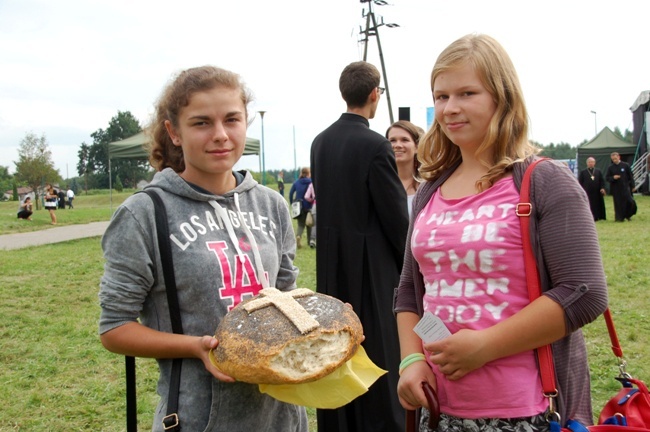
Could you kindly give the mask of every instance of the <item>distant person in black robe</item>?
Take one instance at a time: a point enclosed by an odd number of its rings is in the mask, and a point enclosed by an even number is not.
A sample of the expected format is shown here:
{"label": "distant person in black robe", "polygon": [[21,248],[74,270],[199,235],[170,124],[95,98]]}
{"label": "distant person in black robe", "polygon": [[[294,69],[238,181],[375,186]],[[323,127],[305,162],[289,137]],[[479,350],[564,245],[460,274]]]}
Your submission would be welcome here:
{"label": "distant person in black robe", "polygon": [[612,164],[608,168],[606,175],[606,179],[610,184],[610,193],[613,198],[615,213],[615,222],[622,222],[626,220],[630,221],[632,216],[636,213],[636,204],[632,196],[632,192],[635,186],[633,176],[629,165],[620,160],[620,155],[614,151],[611,155]]}
{"label": "distant person in black robe", "polygon": [[57,200],[59,210],[60,209],[65,209],[65,206],[66,194],[64,191],[60,190],[57,193],[57,194],[58,202]]}
{"label": "distant person in black robe", "polygon": [[606,193],[605,188],[605,180],[602,172],[595,167],[596,160],[593,157],[589,157],[586,162],[587,164],[587,168],[580,172],[578,180],[580,184],[585,191],[589,201],[591,212],[594,217],[594,221],[602,220],[606,220],[606,214],[604,198]]}

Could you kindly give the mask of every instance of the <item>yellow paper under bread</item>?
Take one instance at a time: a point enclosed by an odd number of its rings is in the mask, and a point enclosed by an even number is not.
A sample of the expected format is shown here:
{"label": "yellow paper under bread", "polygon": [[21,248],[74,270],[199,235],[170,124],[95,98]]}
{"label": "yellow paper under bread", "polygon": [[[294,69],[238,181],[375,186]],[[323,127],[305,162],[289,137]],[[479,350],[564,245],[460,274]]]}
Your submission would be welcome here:
{"label": "yellow paper under bread", "polygon": [[359,396],[367,392],[369,387],[380,377],[388,372],[376,366],[370,359],[361,345],[352,358],[330,374],[316,381],[300,384],[283,384],[279,385],[259,384],[259,390],[281,401],[298,405],[323,409],[331,409],[338,408],[350,402]]}

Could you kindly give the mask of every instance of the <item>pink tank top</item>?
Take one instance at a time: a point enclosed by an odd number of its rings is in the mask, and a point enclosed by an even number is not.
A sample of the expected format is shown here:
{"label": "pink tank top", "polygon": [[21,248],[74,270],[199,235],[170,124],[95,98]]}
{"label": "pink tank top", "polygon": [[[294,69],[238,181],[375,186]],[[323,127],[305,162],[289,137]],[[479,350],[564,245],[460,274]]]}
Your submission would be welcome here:
{"label": "pink tank top", "polygon": [[[422,211],[415,222],[411,245],[414,257],[419,263],[425,286],[424,308],[441,318],[452,334],[461,329],[482,330],[508,318],[529,304],[525,275],[519,220],[515,213],[515,206],[520,197],[511,176],[499,180],[491,188],[478,194],[457,199],[444,199],[439,189]],[[508,418],[533,416],[545,411],[548,405],[543,396],[534,351],[528,351],[490,362],[457,381],[448,381],[435,364],[431,366],[436,375],[442,412],[461,418]]]}

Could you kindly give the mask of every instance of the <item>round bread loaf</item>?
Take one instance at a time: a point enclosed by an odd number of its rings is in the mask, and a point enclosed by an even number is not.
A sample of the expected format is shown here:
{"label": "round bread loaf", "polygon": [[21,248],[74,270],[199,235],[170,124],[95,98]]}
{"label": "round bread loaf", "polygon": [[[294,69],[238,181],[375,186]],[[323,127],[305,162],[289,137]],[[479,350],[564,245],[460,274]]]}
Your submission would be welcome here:
{"label": "round bread loaf", "polygon": [[281,292],[272,287],[261,291],[258,296],[244,301],[231,310],[221,321],[214,335],[220,344],[213,351],[213,363],[223,372],[239,381],[258,384],[295,384],[314,381],[331,373],[354,355],[363,338],[362,325],[352,309],[336,298],[304,289]]}

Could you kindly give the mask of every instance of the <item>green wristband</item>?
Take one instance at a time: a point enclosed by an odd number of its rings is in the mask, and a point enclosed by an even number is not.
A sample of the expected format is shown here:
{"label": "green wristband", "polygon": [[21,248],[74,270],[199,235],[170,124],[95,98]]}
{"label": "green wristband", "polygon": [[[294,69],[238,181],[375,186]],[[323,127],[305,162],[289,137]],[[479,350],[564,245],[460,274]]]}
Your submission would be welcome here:
{"label": "green wristband", "polygon": [[426,359],[423,353],[414,353],[405,357],[401,362],[399,366],[399,375],[401,375],[402,371],[412,364],[417,362],[420,361],[425,361]]}
{"label": "green wristband", "polygon": [[424,360],[425,358],[424,354],[419,352],[417,353],[413,353],[409,355],[408,355],[402,360],[400,364],[400,368],[404,363],[409,361],[413,359],[419,359]]}

